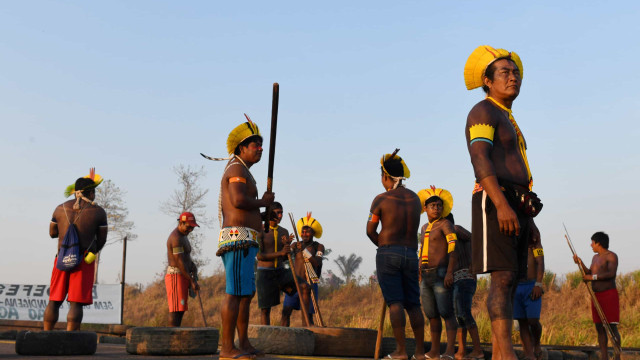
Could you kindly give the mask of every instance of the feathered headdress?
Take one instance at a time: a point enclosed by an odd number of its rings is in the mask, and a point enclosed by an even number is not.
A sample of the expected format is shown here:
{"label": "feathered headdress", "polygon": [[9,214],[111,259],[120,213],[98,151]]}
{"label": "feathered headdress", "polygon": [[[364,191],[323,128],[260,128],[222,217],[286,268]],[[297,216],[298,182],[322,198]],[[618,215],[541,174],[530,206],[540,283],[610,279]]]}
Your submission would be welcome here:
{"label": "feathered headdress", "polygon": [[466,88],[469,90],[484,86],[483,78],[487,68],[490,64],[497,60],[506,58],[514,61],[520,72],[520,77],[523,78],[523,68],[521,58],[514,52],[510,52],[503,49],[496,49],[487,45],[483,45],[478,47],[472,52],[467,61],[464,68],[464,77]]}
{"label": "feathered headdress", "polygon": [[76,196],[76,202],[73,207],[76,210],[80,208],[80,203],[79,203],[81,199],[93,205],[96,201],[91,201],[82,194],[83,191],[95,188],[102,183],[103,179],[100,175],[95,173],[95,168],[90,168],[90,174],[83,177],[93,181],[93,183],[85,186],[81,189],[75,189],[75,183],[70,185],[65,189],[64,196],[69,197],[73,192]]}
{"label": "feathered headdress", "polygon": [[229,134],[227,141],[227,151],[230,157],[222,158],[217,158],[211,157],[201,153],[202,156],[210,160],[218,161],[227,160],[232,158],[236,149],[238,145],[248,138],[254,136],[258,136],[262,138],[258,127],[249,117],[245,112],[244,116],[246,117],[247,121],[239,125],[232,130]]}
{"label": "feathered headdress", "polygon": [[417,195],[419,196],[422,208],[422,214],[424,211],[425,202],[429,199],[433,197],[437,197],[441,199],[443,203],[443,210],[441,216],[443,218],[449,215],[451,212],[453,204],[453,199],[451,193],[445,189],[437,188],[433,185],[431,185],[430,188],[424,189],[419,191]]}
{"label": "feathered headdress", "polygon": [[314,232],[314,237],[319,239],[322,235],[323,231],[322,227],[318,221],[312,217],[311,216],[311,212],[307,212],[307,216],[299,219],[296,224],[296,226],[298,233],[301,233],[302,228],[305,226],[309,226]]}

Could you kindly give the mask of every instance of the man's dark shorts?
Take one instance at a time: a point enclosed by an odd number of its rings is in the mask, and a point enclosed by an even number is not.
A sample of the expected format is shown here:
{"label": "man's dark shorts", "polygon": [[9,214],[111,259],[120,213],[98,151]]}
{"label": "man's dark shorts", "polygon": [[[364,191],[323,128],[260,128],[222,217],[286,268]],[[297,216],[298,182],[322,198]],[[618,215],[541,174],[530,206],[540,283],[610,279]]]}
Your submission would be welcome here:
{"label": "man's dark shorts", "polygon": [[497,210],[485,190],[473,194],[472,199],[472,272],[476,274],[498,271],[510,271],[517,272],[519,276],[526,274],[527,258],[527,248],[530,237],[530,229],[529,224],[530,218],[515,210],[520,226],[520,236],[509,236],[501,233],[497,217]]}
{"label": "man's dark shorts", "polygon": [[280,291],[288,291],[290,295],[296,294],[296,289],[291,270],[283,268],[258,268],[256,276],[256,284],[258,296],[258,307],[261,309],[267,309],[280,304]]}
{"label": "man's dark shorts", "polygon": [[420,305],[419,272],[419,261],[417,255],[417,249],[400,246],[390,245],[377,248],[376,263],[376,267],[378,280],[385,302],[389,305],[396,303],[402,303],[405,309],[411,309]]}

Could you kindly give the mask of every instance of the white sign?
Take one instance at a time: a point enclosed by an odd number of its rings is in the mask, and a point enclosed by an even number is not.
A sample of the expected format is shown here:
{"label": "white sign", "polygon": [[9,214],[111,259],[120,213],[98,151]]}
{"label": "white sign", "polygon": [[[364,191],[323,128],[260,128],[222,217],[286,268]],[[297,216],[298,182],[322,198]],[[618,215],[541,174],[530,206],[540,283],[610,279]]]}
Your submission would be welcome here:
{"label": "white sign", "polygon": [[[49,300],[49,285],[13,284],[0,284],[0,319],[5,320],[43,321],[44,312]],[[93,288],[93,304],[83,306],[83,323],[110,324],[119,324],[121,309],[121,285],[117,284],[110,285],[96,284]],[[64,302],[60,308],[58,322],[65,322],[69,308],[68,303]]]}

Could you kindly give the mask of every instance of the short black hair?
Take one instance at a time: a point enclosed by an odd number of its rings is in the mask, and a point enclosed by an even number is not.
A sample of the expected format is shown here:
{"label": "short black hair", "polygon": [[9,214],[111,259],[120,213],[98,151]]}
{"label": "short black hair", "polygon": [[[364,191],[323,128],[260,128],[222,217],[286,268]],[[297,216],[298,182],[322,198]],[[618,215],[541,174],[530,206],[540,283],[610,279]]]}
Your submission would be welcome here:
{"label": "short black hair", "polygon": [[395,177],[403,177],[404,175],[404,168],[400,159],[396,158],[392,159],[387,159],[383,164],[384,168],[383,171],[386,170],[386,171],[390,176]]}
{"label": "short black hair", "polygon": [[444,203],[442,199],[440,197],[436,196],[431,196],[433,197],[428,198],[425,202],[424,206],[426,206],[431,203],[436,201],[440,201],[444,206]]}
{"label": "short black hair", "polygon": [[[490,80],[493,81],[496,68],[495,63],[499,60],[505,59],[510,61],[514,63],[517,68],[517,64],[509,57],[505,57],[503,58],[499,58],[493,61],[487,68],[484,75],[486,77]],[[489,89],[483,82],[482,90],[487,94],[489,93]]]}
{"label": "short black hair", "polygon": [[91,192],[95,190],[95,182],[89,178],[81,177],[76,180],[75,185],[75,191],[82,191],[82,193],[85,197],[89,195]]}
{"label": "short black hair", "polygon": [[602,232],[595,232],[591,238],[594,242],[601,245],[604,249],[608,249],[609,247],[609,237],[606,233]]}
{"label": "short black hair", "polygon": [[247,146],[252,142],[258,141],[258,139],[261,143],[263,139],[262,138],[260,135],[252,135],[244,140],[239,144],[237,146],[234,151],[235,156],[240,154],[240,147],[242,146],[246,147]]}

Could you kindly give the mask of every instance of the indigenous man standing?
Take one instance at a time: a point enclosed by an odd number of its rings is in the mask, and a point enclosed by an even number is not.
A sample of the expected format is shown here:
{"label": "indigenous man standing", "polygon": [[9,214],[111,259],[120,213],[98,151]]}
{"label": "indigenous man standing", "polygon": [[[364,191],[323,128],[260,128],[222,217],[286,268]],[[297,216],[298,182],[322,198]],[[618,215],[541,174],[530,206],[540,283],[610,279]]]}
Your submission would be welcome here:
{"label": "indigenous man standing", "polygon": [[[318,301],[318,283],[321,276],[323,256],[325,251],[325,246],[314,240],[314,237],[319,239],[323,233],[321,224],[311,216],[311,212],[308,212],[306,217],[299,219],[295,225],[303,242],[297,242],[293,248],[295,256],[294,263],[294,268],[300,288],[300,294],[295,294],[292,296],[286,293],[283,305],[281,322],[281,326],[290,326],[290,316],[293,310],[302,310],[301,314],[309,319],[311,325],[314,318],[308,315],[315,313],[312,300],[310,296],[312,289],[317,303]],[[309,307],[306,310],[300,303],[300,295],[304,303]]]}
{"label": "indigenous man standing", "polygon": [[[619,297],[615,281],[618,264],[618,258],[616,254],[609,250],[609,236],[603,232],[596,232],[591,238],[591,245],[592,249],[595,254],[592,259],[591,267],[588,270],[579,257],[575,256],[574,260],[585,272],[584,280],[591,281],[591,285],[597,300],[601,307],[614,335],[617,337],[619,347],[621,338],[617,328],[619,321]],[[607,334],[595,307],[592,301],[592,317],[595,324],[598,336],[598,341],[600,349],[600,358],[604,360],[608,359],[607,342]],[[616,360],[621,359],[617,355]]]}
{"label": "indigenous man standing", "polygon": [[[457,334],[458,342],[458,351],[454,357],[459,360],[464,359],[478,360],[484,359],[484,353],[481,347],[477,325],[472,314],[472,309],[473,297],[476,291],[477,281],[477,276],[470,271],[471,259],[471,233],[463,227],[455,224],[454,218],[452,212],[446,217],[454,226],[456,235],[458,239],[456,245],[457,261],[457,265],[454,269],[453,275],[454,281],[453,288],[454,310],[458,326]],[[471,353],[465,355],[466,345],[467,331],[471,338],[473,346]]]}
{"label": "indigenous man standing", "polygon": [[421,204],[428,217],[428,223],[422,227],[420,236],[421,242],[420,256],[421,282],[421,299],[424,312],[429,320],[432,345],[430,351],[426,354],[427,358],[440,358],[440,343],[442,327],[441,316],[445,322],[447,337],[447,346],[442,358],[453,360],[457,325],[454,315],[453,298],[454,270],[457,266],[457,252],[455,251],[457,239],[453,224],[445,218],[450,214],[453,204],[453,198],[448,190],[436,188],[432,185],[430,189],[424,189],[418,192]]}
{"label": "indigenous man standing", "polygon": [[[219,239],[217,256],[221,256],[226,271],[226,293],[221,310],[222,324],[222,340],[220,358],[253,359],[258,352],[248,341],[248,328],[250,304],[255,292],[255,282],[254,267],[259,245],[259,240],[262,235],[262,225],[259,207],[267,207],[273,203],[274,194],[266,191],[261,199],[257,198],[258,192],[256,182],[249,170],[251,166],[260,161],[262,153],[262,139],[258,127],[250,120],[232,129],[227,141],[227,150],[232,156],[225,169],[221,182],[221,192],[220,205],[223,219]],[[236,327],[238,332],[239,349],[234,346]]]}
{"label": "indigenous man standing", "polygon": [[168,264],[165,280],[169,310],[169,326],[176,327],[180,327],[184,312],[188,310],[188,301],[189,289],[195,292],[200,290],[197,281],[197,267],[193,262],[190,255],[192,249],[188,237],[195,227],[199,226],[196,222],[195,216],[190,212],[183,212],[178,219],[178,226],[173,230],[168,239],[166,244],[167,248]]}
{"label": "indigenous man standing", "polygon": [[295,283],[291,271],[283,266],[283,262],[287,260],[287,255],[290,251],[290,244],[291,240],[288,231],[279,225],[283,215],[283,206],[278,202],[274,202],[270,209],[272,210],[269,219],[270,231],[263,236],[261,243],[260,250],[257,255],[258,262],[257,266],[256,283],[258,298],[258,305],[261,310],[261,321],[262,325],[270,325],[270,315],[272,307],[280,304],[280,292],[283,291],[293,295],[296,291]]}
{"label": "indigenous man standing", "polygon": [[66,297],[70,305],[67,317],[67,331],[80,330],[83,314],[83,305],[88,305],[93,303],[92,295],[95,267],[93,263],[95,256],[103,247],[106,242],[108,229],[106,212],[103,208],[95,204],[95,189],[103,180],[92,167],[89,175],[77,179],[75,183],[67,187],[65,194],[68,198],[73,192],[76,199],[67,201],[56,207],[52,217],[49,229],[49,233],[52,238],[58,238],[58,250],[60,250],[64,237],[71,225],[76,227],[78,237],[80,254],[85,254],[78,265],[71,271],[60,271],[56,266],[57,256],[54,264],[50,285],[49,302],[44,313],[44,330],[53,330],[59,315],[59,309]]}
{"label": "indigenous man standing", "polygon": [[491,273],[491,278],[487,306],[491,322],[493,354],[499,360],[516,360],[511,338],[512,326],[512,299],[519,273],[526,272],[527,245],[530,241],[539,239],[539,232],[533,221],[542,206],[535,193],[530,192],[532,180],[526,155],[526,145],[523,135],[511,112],[512,103],[519,94],[522,76],[522,63],[516,53],[481,45],[470,56],[465,66],[464,75],[466,85],[469,90],[482,86],[488,97],[474,106],[468,116],[465,131],[465,135],[476,180],[472,202],[472,247],[473,251],[472,272],[477,273]]}
{"label": "indigenous man standing", "polygon": [[543,248],[538,238],[535,243],[529,244],[528,248],[527,267],[526,277],[520,279],[516,289],[513,314],[514,318],[518,320],[520,331],[520,335],[526,359],[533,360],[541,360],[542,356],[542,351],[540,343],[542,332],[542,327],[540,323],[541,303],[541,297],[543,293],[542,284],[545,269]]}
{"label": "indigenous man standing", "polygon": [[[381,159],[381,181],[386,191],[376,196],[372,203],[366,229],[367,235],[377,247],[376,266],[378,280],[385,301],[389,308],[390,319],[397,345],[395,351],[386,357],[394,359],[407,359],[405,335],[405,309],[407,311],[416,342],[415,359],[424,359],[424,319],[420,306],[419,271],[419,261],[417,257],[417,239],[421,210],[420,198],[414,192],[406,188],[401,182],[410,176],[410,172],[401,157],[396,155],[397,150],[392,154],[385,154]],[[383,223],[379,234],[377,230],[379,220]]]}

